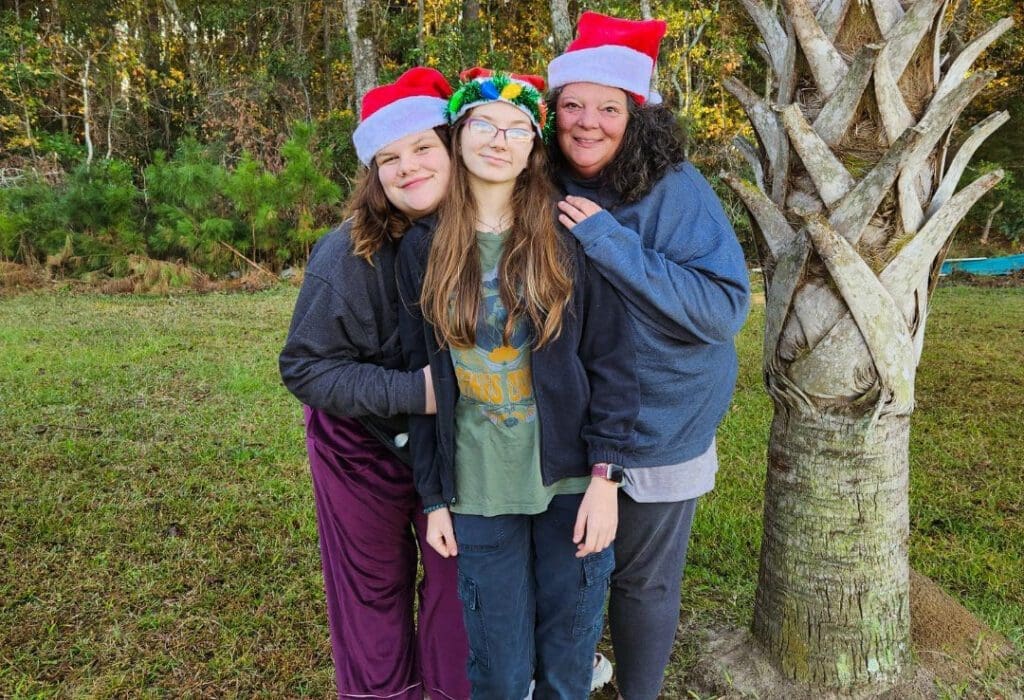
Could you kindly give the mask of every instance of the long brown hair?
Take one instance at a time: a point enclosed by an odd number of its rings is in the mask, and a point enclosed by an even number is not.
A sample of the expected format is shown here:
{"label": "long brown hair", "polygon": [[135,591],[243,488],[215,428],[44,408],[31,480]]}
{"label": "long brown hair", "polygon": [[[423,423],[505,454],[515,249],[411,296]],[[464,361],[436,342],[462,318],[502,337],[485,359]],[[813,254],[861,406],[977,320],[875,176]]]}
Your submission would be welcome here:
{"label": "long brown hair", "polygon": [[[508,343],[517,322],[524,317],[532,324],[535,348],[542,347],[560,335],[564,313],[573,290],[572,263],[565,243],[556,226],[553,207],[553,191],[547,171],[548,159],[544,143],[536,137],[525,168],[517,177],[512,197],[513,223],[505,244],[498,270],[500,297],[509,314],[503,333],[503,342]],[[420,300],[422,314],[434,327],[440,346],[470,347],[474,346],[481,295],[481,273],[475,226],[479,213],[470,189],[468,173],[460,155],[463,127],[466,121],[464,116],[453,128],[451,151],[452,169],[449,192],[438,209],[438,218],[426,268]]]}
{"label": "long brown hair", "polygon": [[[355,186],[345,208],[345,218],[352,218],[351,238],[354,254],[364,259],[372,265],[372,256],[389,240],[401,238],[411,225],[411,220],[388,199],[379,178],[379,171],[375,158],[365,167],[361,167]],[[449,144],[449,129],[443,126],[433,129],[446,148]]]}

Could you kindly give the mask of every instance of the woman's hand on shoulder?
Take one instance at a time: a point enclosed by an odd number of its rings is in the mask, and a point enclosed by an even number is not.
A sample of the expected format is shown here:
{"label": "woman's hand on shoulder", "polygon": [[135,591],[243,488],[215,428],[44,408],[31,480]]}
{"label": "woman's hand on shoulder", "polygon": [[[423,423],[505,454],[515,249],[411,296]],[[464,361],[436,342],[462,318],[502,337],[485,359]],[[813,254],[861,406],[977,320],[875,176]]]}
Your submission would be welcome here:
{"label": "woman's hand on shoulder", "polygon": [[427,527],[426,542],[441,556],[445,558],[453,557],[458,554],[457,545],[454,534],[453,524],[450,511],[447,507],[442,507],[427,514]]}
{"label": "woman's hand on shoulder", "polygon": [[602,551],[612,543],[615,537],[618,520],[618,484],[600,477],[592,477],[579,508],[573,534],[573,542],[577,544],[577,559]]}
{"label": "woman's hand on shoulder", "polygon": [[575,226],[591,216],[603,211],[603,208],[594,202],[586,198],[572,195],[567,195],[564,199],[558,202],[558,207],[560,211],[559,218],[560,223],[571,231]]}

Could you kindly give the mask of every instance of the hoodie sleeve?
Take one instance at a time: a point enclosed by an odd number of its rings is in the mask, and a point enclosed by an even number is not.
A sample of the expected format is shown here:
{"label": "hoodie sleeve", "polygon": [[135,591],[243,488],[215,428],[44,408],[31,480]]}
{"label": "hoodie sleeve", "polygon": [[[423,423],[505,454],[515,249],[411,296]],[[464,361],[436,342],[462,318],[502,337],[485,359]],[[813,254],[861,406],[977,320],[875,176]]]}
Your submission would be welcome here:
{"label": "hoodie sleeve", "polygon": [[645,207],[640,219],[648,230],[635,231],[621,225],[607,209],[587,218],[572,229],[573,235],[582,243],[585,253],[621,294],[633,313],[646,323],[671,337],[690,343],[717,343],[730,341],[742,326],[748,312],[749,280],[741,248],[714,192],[694,168],[687,164],[678,170],[670,171],[639,206]]}
{"label": "hoodie sleeve", "polygon": [[381,348],[370,348],[364,324],[349,303],[349,299],[362,299],[370,312],[386,301],[372,297],[370,290],[375,289],[372,269],[363,260],[341,260],[340,256],[349,255],[346,237],[342,237],[343,245],[337,240],[325,242],[314,251],[296,303],[287,339],[279,358],[279,367],[283,383],[304,404],[340,416],[371,416],[387,417],[408,413],[422,413],[425,406],[422,372],[385,368],[367,360],[367,356],[378,353]]}

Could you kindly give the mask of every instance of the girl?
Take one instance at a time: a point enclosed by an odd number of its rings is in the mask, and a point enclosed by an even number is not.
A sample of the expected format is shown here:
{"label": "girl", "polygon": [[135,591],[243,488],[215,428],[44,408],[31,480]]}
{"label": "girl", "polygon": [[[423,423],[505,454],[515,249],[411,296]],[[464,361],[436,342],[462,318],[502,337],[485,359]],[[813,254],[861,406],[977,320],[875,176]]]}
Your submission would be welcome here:
{"label": "girl", "polygon": [[653,700],[658,697],[678,624],[682,575],[697,498],[713,488],[717,463],[714,436],[731,400],[738,366],[733,339],[746,318],[749,298],[748,278],[742,252],[721,205],[708,183],[684,157],[683,141],[674,116],[649,87],[666,23],[660,20],[632,21],[586,12],[579,19],[577,39],[548,67],[557,132],[552,148],[558,178],[567,196],[559,204],[560,220],[581,243],[589,259],[626,299],[632,336],[636,345],[641,396],[635,459],[618,497],[623,531],[615,546],[616,568],[612,578],[609,615],[620,700]]}
{"label": "girl", "polygon": [[469,674],[474,698],[523,698],[535,676],[535,698],[585,698],[589,694],[595,648],[601,627],[603,601],[613,561],[611,544],[616,528],[617,481],[627,458],[638,398],[633,355],[621,302],[602,277],[590,270],[579,247],[556,227],[542,134],[545,123],[542,78],[496,73],[477,68],[463,73],[463,82],[448,104],[453,156],[451,186],[435,221],[421,222],[409,232],[399,253],[399,287],[405,304],[400,321],[403,350],[410,368],[430,364],[437,401],[437,417],[418,416],[410,422],[416,483],[428,515],[427,541],[442,557],[458,556],[458,584],[470,645]]}
{"label": "girl", "polygon": [[[407,428],[405,414],[434,411],[429,371],[404,371],[400,366],[394,264],[398,241],[412,220],[434,211],[446,191],[450,172],[444,109],[452,87],[433,69],[413,68],[391,84],[372,89],[362,102],[362,121],[352,137],[364,168],[348,207],[349,219],[318,242],[311,255],[280,363],[283,382],[304,404],[338,697],[419,700],[427,696],[458,699],[470,696],[465,671],[467,647],[456,589],[456,567],[425,545],[426,519],[416,498],[407,450],[401,449]],[[410,522],[417,533],[424,576],[419,592],[419,625],[414,630],[413,607],[418,558]]]}

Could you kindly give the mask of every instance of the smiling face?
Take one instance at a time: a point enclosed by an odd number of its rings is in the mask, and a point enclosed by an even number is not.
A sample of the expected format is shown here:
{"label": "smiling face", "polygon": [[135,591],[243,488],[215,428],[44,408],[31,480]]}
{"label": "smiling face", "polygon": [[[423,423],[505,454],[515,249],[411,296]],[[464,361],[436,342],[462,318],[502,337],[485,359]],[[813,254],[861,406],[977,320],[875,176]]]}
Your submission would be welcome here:
{"label": "smiling face", "polygon": [[564,85],[556,104],[556,128],[558,144],[564,156],[577,175],[587,178],[595,177],[613,160],[621,145],[629,119],[627,94],[620,89],[597,84],[580,82]]}
{"label": "smiling face", "polygon": [[[531,120],[518,108],[503,102],[493,102],[476,107],[469,112],[458,137],[460,146],[459,151],[471,182],[497,184],[513,182],[526,167],[536,136]],[[530,139],[510,138],[507,130],[511,130],[514,135],[524,130],[530,133]],[[488,124],[497,131],[488,128]]]}
{"label": "smiling face", "polygon": [[389,201],[411,219],[416,219],[434,211],[447,191],[451,167],[449,156],[446,147],[433,129],[427,129],[404,137],[385,146],[374,157],[379,180]]}

